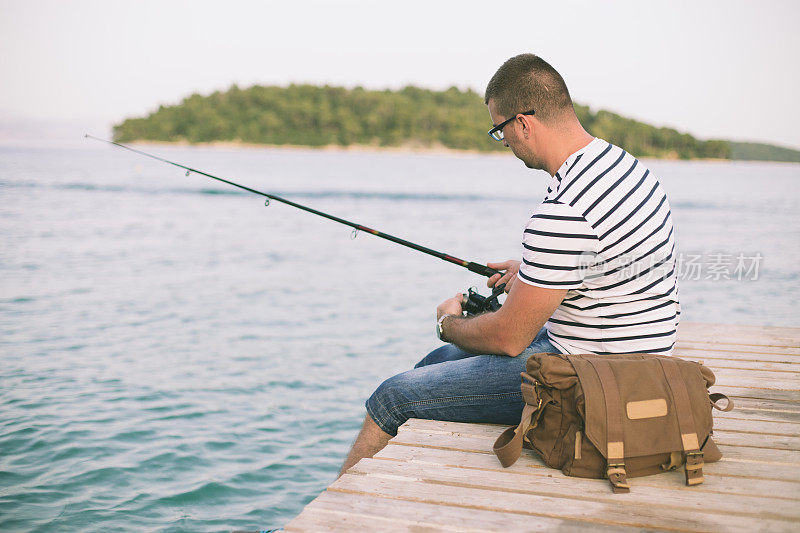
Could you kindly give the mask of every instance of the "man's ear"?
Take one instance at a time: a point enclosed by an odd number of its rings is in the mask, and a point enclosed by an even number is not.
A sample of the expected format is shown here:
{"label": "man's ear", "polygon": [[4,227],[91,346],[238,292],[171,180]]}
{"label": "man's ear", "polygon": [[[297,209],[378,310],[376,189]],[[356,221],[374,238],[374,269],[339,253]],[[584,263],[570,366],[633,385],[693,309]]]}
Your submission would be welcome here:
{"label": "man's ear", "polygon": [[523,137],[528,140],[533,133],[533,128],[537,125],[533,122],[536,120],[533,116],[520,114],[516,117],[520,124]]}

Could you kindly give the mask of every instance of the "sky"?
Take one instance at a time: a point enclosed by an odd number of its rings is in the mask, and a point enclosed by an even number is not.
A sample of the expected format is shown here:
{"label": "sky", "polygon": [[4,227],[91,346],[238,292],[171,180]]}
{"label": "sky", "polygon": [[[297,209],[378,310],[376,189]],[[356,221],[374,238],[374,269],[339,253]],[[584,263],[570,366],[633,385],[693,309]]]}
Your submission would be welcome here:
{"label": "sky", "polygon": [[800,1],[501,1],[346,1],[178,1],[0,0],[0,138],[83,135],[85,129],[106,135],[113,123],[175,103],[195,92],[206,94],[236,85],[283,85],[301,82],[373,88],[398,88],[411,84],[440,90],[452,86],[482,92],[491,76],[505,59],[526,51],[542,56],[564,76],[575,102],[705,137],[767,142],[800,149],[800,108],[797,101],[800,84]]}

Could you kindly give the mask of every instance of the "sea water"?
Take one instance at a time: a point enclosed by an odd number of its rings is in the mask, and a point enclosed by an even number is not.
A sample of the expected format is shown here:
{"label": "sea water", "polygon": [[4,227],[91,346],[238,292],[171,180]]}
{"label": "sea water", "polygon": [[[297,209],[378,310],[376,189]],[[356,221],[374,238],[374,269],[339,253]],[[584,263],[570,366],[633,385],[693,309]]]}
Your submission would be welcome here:
{"label": "sea water", "polygon": [[[88,141],[80,147],[0,147],[0,531],[222,531],[281,527],[333,480],[364,416],[363,401],[383,379],[408,368],[435,346],[434,309],[439,302],[484,280],[464,269],[363,233],[353,237],[349,228],[275,202],[266,208],[262,198],[118,149]],[[519,257],[522,228],[546,189],[547,174],[529,170],[511,156],[459,154],[414,154],[148,146],[154,153],[471,261],[484,262]],[[677,235],[683,320],[759,325],[800,326],[796,305],[800,298],[800,165],[766,163],[645,161],[669,193]]]}

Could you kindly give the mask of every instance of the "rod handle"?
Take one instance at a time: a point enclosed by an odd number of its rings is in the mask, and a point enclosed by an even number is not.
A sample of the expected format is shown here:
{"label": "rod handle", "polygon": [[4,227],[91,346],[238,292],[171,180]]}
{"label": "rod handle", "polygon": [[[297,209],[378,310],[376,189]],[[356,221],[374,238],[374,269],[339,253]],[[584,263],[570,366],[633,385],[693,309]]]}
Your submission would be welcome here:
{"label": "rod handle", "polygon": [[490,277],[496,274],[500,273],[500,271],[495,270],[481,264],[473,262],[469,262],[466,266],[469,271],[488,277]]}

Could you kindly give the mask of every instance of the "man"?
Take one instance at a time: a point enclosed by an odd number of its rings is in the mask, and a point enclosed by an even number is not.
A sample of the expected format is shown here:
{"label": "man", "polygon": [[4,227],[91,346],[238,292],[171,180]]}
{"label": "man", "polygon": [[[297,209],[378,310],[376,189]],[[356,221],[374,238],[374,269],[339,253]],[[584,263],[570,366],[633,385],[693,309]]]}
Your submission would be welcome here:
{"label": "man", "polygon": [[507,297],[500,311],[463,318],[460,293],[437,307],[439,337],[451,343],[430,353],[411,370],[386,380],[367,401],[367,417],[341,472],[383,448],[402,422],[412,417],[455,421],[517,424],[523,407],[519,377],[529,354],[542,352],[611,354],[637,352],[670,354],[673,349],[679,314],[670,205],[658,181],[644,165],[623,150],[587,133],[576,117],[569,93],[561,76],[544,59],[525,53],[506,61],[489,81],[484,97],[494,126],[489,132],[529,168],[545,170],[551,177],[544,201],[536,209],[523,234],[522,261],[512,260],[487,265],[503,272],[488,279],[488,286],[506,282]]}

